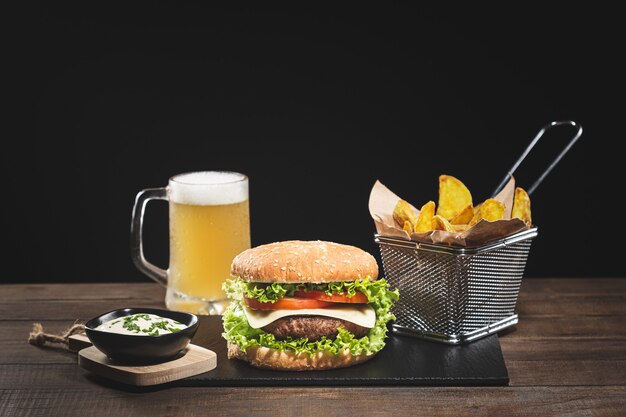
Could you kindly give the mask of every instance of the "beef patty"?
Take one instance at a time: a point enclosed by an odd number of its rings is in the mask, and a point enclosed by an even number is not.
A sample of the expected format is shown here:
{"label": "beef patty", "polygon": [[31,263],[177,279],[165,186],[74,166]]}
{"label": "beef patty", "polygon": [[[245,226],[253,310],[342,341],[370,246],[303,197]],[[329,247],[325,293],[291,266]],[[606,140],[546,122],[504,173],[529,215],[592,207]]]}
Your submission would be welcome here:
{"label": "beef patty", "polygon": [[344,320],[322,316],[289,316],[277,320],[263,327],[262,330],[272,334],[278,339],[297,338],[305,337],[310,341],[316,341],[325,336],[328,339],[335,339],[338,333],[338,328],[342,327],[353,334],[358,338],[365,336],[371,329]]}

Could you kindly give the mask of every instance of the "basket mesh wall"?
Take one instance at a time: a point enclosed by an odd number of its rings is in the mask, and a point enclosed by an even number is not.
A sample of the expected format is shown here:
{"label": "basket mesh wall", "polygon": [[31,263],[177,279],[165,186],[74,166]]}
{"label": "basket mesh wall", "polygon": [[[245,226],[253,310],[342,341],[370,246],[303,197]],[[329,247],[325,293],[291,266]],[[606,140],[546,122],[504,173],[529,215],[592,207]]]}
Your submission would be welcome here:
{"label": "basket mesh wall", "polygon": [[397,319],[395,324],[410,329],[449,335],[461,335],[484,327],[513,315],[525,266],[531,243],[531,238],[504,247],[473,255],[461,255],[431,252],[426,250],[393,246],[381,242],[380,247],[385,276],[392,288],[399,288],[400,298],[393,310]]}

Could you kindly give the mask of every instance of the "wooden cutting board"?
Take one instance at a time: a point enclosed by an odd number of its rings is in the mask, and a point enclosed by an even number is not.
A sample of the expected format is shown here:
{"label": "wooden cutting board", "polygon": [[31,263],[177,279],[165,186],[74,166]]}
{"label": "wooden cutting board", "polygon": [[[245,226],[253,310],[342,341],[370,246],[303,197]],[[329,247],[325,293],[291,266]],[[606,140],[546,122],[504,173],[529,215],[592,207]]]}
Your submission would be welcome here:
{"label": "wooden cutting board", "polygon": [[129,385],[140,386],[148,386],[161,384],[181,379],[211,371],[217,367],[217,357],[216,353],[208,349],[193,344],[189,344],[185,351],[178,358],[162,363],[146,365],[132,365],[116,363],[90,343],[88,337],[81,335],[70,336],[70,348],[81,348],[78,353],[78,364],[93,373],[106,378]]}

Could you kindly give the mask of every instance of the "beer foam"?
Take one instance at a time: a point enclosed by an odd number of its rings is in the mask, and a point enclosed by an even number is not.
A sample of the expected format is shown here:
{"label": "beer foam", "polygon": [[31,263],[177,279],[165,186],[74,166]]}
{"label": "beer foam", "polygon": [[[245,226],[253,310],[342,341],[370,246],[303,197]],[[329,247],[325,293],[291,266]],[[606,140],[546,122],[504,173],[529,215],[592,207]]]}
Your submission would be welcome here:
{"label": "beer foam", "polygon": [[172,177],[169,182],[168,189],[169,200],[177,203],[193,205],[222,205],[239,203],[248,199],[248,180],[246,176],[240,173],[221,171],[207,171],[182,174]]}

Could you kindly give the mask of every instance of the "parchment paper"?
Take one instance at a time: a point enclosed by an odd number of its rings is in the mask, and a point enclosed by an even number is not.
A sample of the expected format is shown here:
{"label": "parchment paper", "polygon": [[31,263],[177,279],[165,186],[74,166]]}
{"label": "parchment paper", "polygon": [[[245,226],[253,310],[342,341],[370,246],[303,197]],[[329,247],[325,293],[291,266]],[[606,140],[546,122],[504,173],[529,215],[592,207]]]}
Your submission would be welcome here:
{"label": "parchment paper", "polygon": [[[463,232],[432,231],[425,233],[408,233],[396,224],[393,218],[393,211],[400,197],[398,196],[377,180],[373,186],[370,194],[369,205],[370,214],[374,221],[377,233],[382,235],[402,238],[420,242],[442,244],[466,247],[476,246],[503,238],[529,228],[524,222],[517,218],[511,219],[511,214],[516,180],[512,177],[505,186],[494,198],[505,205],[504,219],[492,222],[481,220],[478,224]],[[417,216],[420,211],[411,205]]]}

